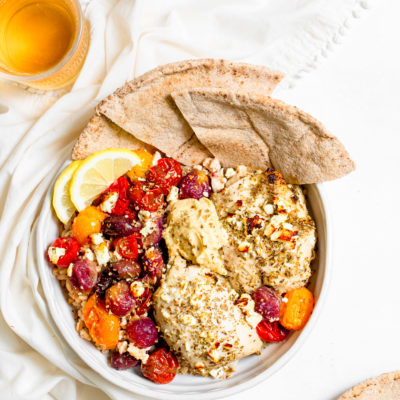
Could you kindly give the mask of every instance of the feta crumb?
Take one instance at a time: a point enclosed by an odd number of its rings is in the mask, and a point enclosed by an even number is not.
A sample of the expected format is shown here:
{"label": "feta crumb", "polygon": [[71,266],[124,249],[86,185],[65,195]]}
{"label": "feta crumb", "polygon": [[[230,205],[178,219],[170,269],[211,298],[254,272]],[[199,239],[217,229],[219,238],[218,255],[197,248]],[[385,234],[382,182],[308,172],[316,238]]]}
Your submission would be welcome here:
{"label": "feta crumb", "polygon": [[266,213],[266,214],[270,215],[274,213],[274,206],[271,204],[265,203],[263,207],[263,208]]}
{"label": "feta crumb", "polygon": [[162,158],[161,154],[157,151],[156,151],[153,157],[152,164],[153,166],[157,165],[158,161]]}
{"label": "feta crumb", "polygon": [[232,168],[227,168],[225,172],[225,177],[228,179],[234,176],[235,174],[236,176],[236,171]]}
{"label": "feta crumb", "polygon": [[95,261],[95,256],[93,252],[89,246],[87,245],[86,245],[81,248],[81,251],[83,251],[83,258],[84,258],[91,261]]}
{"label": "feta crumb", "polygon": [[73,263],[70,263],[67,270],[67,276],[70,277],[72,276]]}
{"label": "feta crumb", "polygon": [[155,227],[155,221],[151,219],[147,219],[149,220],[146,220],[143,227],[140,231],[141,235],[143,236],[147,236],[154,231]]}
{"label": "feta crumb", "polygon": [[174,185],[171,189],[171,190],[167,197],[167,202],[174,202],[178,200],[179,194],[179,188],[175,186]]}
{"label": "feta crumb", "polygon": [[60,258],[62,257],[66,254],[66,250],[63,248],[50,246],[48,250],[48,255],[49,259],[53,264],[57,264]]}
{"label": "feta crumb", "polygon": [[140,281],[133,281],[130,287],[133,296],[137,298],[144,294],[145,288],[142,282]]}
{"label": "feta crumb", "polygon": [[215,378],[223,378],[225,375],[224,369],[221,367],[217,368],[216,368],[209,371],[210,375]]}
{"label": "feta crumb", "polygon": [[148,211],[144,210],[140,210],[138,214],[138,217],[141,222],[143,222],[148,219],[151,215],[152,214]]}
{"label": "feta crumb", "polygon": [[218,159],[214,158],[206,158],[203,163],[203,166],[209,170],[211,172],[217,172],[221,170],[221,165]]}
{"label": "feta crumb", "polygon": [[105,241],[104,237],[102,233],[96,233],[89,236],[90,238],[91,243],[95,245],[98,245]]}
{"label": "feta crumb", "polygon": [[142,361],[142,363],[146,363],[149,357],[149,356],[147,353],[146,349],[141,349],[135,346],[131,343],[129,345],[127,350],[129,354],[138,360]]}
{"label": "feta crumb", "polygon": [[107,213],[111,213],[113,208],[114,208],[119,196],[118,192],[111,192],[105,195],[105,200],[103,200],[99,207],[102,211]]}
{"label": "feta crumb", "polygon": [[111,255],[108,248],[108,243],[105,241],[99,245],[95,246],[94,251],[97,261],[99,265],[105,265],[110,261]]}

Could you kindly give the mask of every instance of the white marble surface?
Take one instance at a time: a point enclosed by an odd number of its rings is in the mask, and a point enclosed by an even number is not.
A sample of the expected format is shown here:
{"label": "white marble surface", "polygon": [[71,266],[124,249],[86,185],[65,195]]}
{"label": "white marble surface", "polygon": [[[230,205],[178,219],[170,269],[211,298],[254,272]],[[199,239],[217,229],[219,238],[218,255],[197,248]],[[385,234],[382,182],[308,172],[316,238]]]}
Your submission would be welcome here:
{"label": "white marble surface", "polygon": [[280,93],[281,98],[304,109],[324,122],[329,129],[342,140],[357,164],[357,171],[346,178],[326,184],[334,225],[333,275],[325,310],[305,345],[286,366],[266,382],[244,393],[229,397],[230,400],[248,399],[311,400],[332,400],[348,388],[369,377],[400,368],[400,290],[400,262],[396,253],[399,249],[400,203],[399,175],[400,171],[400,2],[396,0],[384,0],[378,4],[360,21],[355,25],[344,41],[315,72],[308,74],[294,89]]}

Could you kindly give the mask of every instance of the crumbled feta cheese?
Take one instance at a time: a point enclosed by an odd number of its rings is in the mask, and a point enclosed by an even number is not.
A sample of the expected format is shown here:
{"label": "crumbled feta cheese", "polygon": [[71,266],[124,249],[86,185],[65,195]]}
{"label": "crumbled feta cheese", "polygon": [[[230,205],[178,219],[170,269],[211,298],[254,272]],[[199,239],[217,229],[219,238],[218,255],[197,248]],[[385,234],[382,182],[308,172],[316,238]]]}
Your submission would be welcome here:
{"label": "crumbled feta cheese", "polygon": [[48,255],[49,259],[53,264],[57,264],[60,258],[62,257],[66,254],[66,250],[63,248],[50,246],[48,250]]}
{"label": "crumbled feta cheese", "polygon": [[288,223],[283,223],[283,227],[288,230],[294,230],[294,228],[292,224]]}
{"label": "crumbled feta cheese", "polygon": [[91,235],[90,236],[90,240],[92,244],[97,245],[98,245],[105,241],[105,239],[102,233],[96,233]]}
{"label": "crumbled feta cheese", "polygon": [[91,261],[95,261],[95,256],[93,252],[89,246],[88,245],[84,245],[86,246],[81,247],[81,251],[83,252],[83,258],[84,258]]}
{"label": "crumbled feta cheese", "polygon": [[240,252],[248,252],[250,247],[250,243],[247,241],[243,241],[239,243],[237,250]]}
{"label": "crumbled feta cheese", "polygon": [[154,231],[154,230],[156,226],[155,221],[151,219],[147,219],[144,223],[144,225],[140,232],[142,236],[147,236]]}
{"label": "crumbled feta cheese", "polygon": [[148,219],[151,215],[152,214],[148,211],[144,210],[140,210],[138,214],[138,217],[141,222],[143,222]]}
{"label": "crumbled feta cheese", "polygon": [[211,185],[213,192],[219,192],[224,189],[226,181],[226,180],[220,172],[213,172],[211,175]]}
{"label": "crumbled feta cheese", "polygon": [[161,154],[157,151],[156,151],[153,157],[152,164],[153,166],[157,165],[158,161],[162,158]]}
{"label": "crumbled feta cheese", "polygon": [[203,166],[209,170],[211,172],[217,172],[221,170],[221,165],[218,159],[214,158],[206,158],[203,163]]}
{"label": "crumbled feta cheese", "polygon": [[263,207],[263,208],[266,213],[266,214],[270,215],[274,213],[274,206],[272,204],[266,203],[265,203]]}
{"label": "crumbled feta cheese", "polygon": [[110,261],[111,255],[111,254],[108,248],[108,242],[105,241],[100,244],[94,247],[94,252],[96,256],[97,261],[99,265],[105,265]]}
{"label": "crumbled feta cheese", "polygon": [[142,282],[140,281],[135,281],[133,282],[132,282],[130,287],[132,295],[137,298],[144,294],[145,288]]}
{"label": "crumbled feta cheese", "polygon": [[253,328],[255,328],[262,319],[262,316],[254,311],[255,304],[253,300],[250,295],[246,294],[242,294],[238,300],[235,303],[241,310],[243,313],[248,324]]}
{"label": "crumbled feta cheese", "polygon": [[225,373],[223,367],[218,367],[220,368],[216,368],[209,371],[210,375],[215,378],[221,378],[225,377]]}
{"label": "crumbled feta cheese", "polygon": [[[216,363],[218,363],[222,357],[223,355],[223,354],[220,349],[215,348],[213,348],[209,350],[208,355],[211,359],[213,361]],[[211,374],[211,371],[210,372]]]}
{"label": "crumbled feta cheese", "polygon": [[100,203],[100,206],[99,206],[102,211],[107,213],[111,213],[113,208],[114,208],[119,197],[119,196],[118,192],[111,192],[105,195],[105,199]]}
{"label": "crumbled feta cheese", "polygon": [[170,191],[170,192],[167,197],[167,202],[174,202],[178,200],[179,194],[179,188],[175,186],[173,186]]}
{"label": "crumbled feta cheese", "polygon": [[67,270],[67,276],[70,277],[72,276],[73,263],[70,263]]}
{"label": "crumbled feta cheese", "polygon": [[228,179],[234,176],[235,174],[236,176],[236,171],[232,168],[227,168],[225,172],[225,177]]}
{"label": "crumbled feta cheese", "polygon": [[142,361],[142,363],[146,363],[148,359],[149,355],[147,353],[146,349],[141,349],[135,346],[131,343],[129,345],[127,350],[129,354],[138,360]]}

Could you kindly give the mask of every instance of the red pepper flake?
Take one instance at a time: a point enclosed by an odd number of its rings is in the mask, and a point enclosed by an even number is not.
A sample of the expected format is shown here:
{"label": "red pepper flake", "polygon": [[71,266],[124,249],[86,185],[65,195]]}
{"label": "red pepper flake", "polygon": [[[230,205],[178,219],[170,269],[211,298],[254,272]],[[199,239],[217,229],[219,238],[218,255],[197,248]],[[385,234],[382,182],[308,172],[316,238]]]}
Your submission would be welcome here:
{"label": "red pepper flake", "polygon": [[223,346],[226,348],[232,348],[233,346],[233,345],[229,343],[225,343]]}
{"label": "red pepper flake", "polygon": [[236,203],[237,206],[240,207],[243,205],[243,201],[241,200],[237,200]]}

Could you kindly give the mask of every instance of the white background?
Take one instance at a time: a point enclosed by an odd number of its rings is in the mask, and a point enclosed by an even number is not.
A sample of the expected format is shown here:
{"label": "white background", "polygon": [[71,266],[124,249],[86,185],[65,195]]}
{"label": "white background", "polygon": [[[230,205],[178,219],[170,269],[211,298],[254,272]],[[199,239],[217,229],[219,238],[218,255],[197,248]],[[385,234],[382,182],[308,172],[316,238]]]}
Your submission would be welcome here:
{"label": "white background", "polygon": [[385,0],[377,4],[352,28],[344,40],[317,69],[304,77],[294,89],[274,94],[291,104],[296,105],[315,116],[343,141],[357,165],[357,171],[345,178],[325,185],[334,228],[333,275],[325,308],[306,343],[289,363],[267,381],[244,393],[229,397],[230,400],[248,399],[307,400],[332,400],[348,388],[369,377],[400,368],[400,216],[400,2],[396,0]]}

